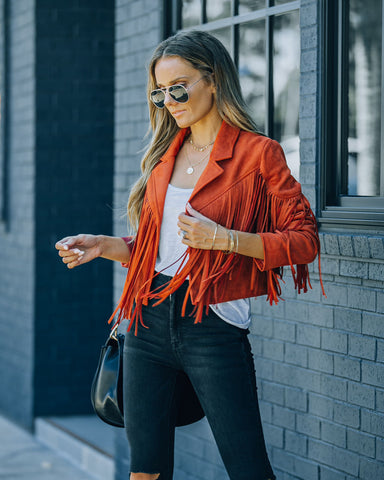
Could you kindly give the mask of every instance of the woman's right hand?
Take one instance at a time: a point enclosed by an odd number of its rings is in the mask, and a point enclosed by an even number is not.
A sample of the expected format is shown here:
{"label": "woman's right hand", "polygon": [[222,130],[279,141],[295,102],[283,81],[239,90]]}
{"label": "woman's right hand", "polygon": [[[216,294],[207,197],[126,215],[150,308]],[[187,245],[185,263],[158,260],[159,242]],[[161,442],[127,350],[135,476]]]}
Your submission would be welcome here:
{"label": "woman's right hand", "polygon": [[75,236],[68,236],[58,241],[55,245],[55,247],[58,251],[59,256],[62,257],[62,261],[71,269],[78,266],[86,263],[101,256],[100,236],[88,234],[80,234]]}

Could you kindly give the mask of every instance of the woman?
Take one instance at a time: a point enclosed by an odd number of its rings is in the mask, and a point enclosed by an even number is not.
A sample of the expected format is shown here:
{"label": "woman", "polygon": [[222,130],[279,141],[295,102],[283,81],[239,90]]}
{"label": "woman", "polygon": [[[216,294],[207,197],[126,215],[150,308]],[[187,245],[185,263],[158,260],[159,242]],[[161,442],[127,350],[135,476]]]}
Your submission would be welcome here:
{"label": "woman", "polygon": [[126,317],[130,321],[124,348],[124,400],[126,429],[131,450],[131,480],[171,479],[173,470],[173,446],[177,407],[176,382],[180,372],[185,372],[190,380],[208,419],[230,478],[234,480],[275,479],[265,447],[258,405],[253,358],[247,337],[250,320],[250,298],[266,294],[271,303],[279,301],[281,266],[290,265],[297,289],[306,291],[307,264],[313,261],[319,249],[316,221],[298,183],[292,177],[278,143],[258,133],[244,105],[236,70],[227,51],[219,41],[207,33],[194,31],[176,35],[162,42],[155,51],[149,66],[149,108],[153,137],[142,161],[142,175],[131,191],[128,203],[128,217],[137,234],[125,239],[103,236],[81,235],[65,238],[55,245],[64,263],[73,268],[98,257],[119,261],[128,268],[124,291],[114,315],[119,312],[117,323]]}

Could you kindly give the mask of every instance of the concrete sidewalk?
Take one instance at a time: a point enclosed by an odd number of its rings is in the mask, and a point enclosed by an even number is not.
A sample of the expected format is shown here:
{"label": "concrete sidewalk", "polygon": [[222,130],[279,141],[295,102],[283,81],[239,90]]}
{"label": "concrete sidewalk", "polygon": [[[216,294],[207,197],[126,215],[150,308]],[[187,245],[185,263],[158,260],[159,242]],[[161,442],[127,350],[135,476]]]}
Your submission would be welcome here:
{"label": "concrete sidewalk", "polygon": [[74,466],[66,459],[42,444],[32,435],[1,416],[0,417],[0,480],[94,480],[95,477],[89,475]]}

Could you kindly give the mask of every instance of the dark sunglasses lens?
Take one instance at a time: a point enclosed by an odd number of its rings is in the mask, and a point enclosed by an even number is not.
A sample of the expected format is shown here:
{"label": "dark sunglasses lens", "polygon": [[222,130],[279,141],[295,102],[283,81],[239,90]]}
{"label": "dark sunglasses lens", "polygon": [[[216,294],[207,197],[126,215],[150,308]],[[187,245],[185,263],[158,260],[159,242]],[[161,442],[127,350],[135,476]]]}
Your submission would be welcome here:
{"label": "dark sunglasses lens", "polygon": [[189,98],[188,93],[184,86],[180,85],[174,85],[176,86],[171,86],[169,89],[169,93],[174,100],[179,103],[185,103],[187,102]]}
{"label": "dark sunglasses lens", "polygon": [[162,90],[158,89],[160,90],[155,90],[151,92],[151,99],[155,106],[159,108],[164,108],[165,94]]}

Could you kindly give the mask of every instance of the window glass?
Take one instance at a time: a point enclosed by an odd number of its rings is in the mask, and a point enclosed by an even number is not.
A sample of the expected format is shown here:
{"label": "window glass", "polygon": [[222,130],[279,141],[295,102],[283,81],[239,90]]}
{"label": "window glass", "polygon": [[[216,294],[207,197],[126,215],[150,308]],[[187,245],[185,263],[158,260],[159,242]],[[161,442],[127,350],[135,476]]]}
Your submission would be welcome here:
{"label": "window glass", "polygon": [[252,22],[244,23],[239,26],[239,71],[240,81],[245,101],[249,108],[250,112],[258,127],[261,131],[265,131],[266,126],[265,124],[266,110],[265,91],[267,67],[266,62],[266,55],[265,20],[258,20]]}
{"label": "window glass", "polygon": [[242,14],[254,11],[266,7],[266,0],[240,0],[239,3],[239,14]]}
{"label": "window glass", "polygon": [[348,169],[347,189],[348,195],[371,196],[380,196],[381,130],[381,96],[382,74],[382,2],[375,0],[349,0],[349,66],[348,89],[349,122],[348,127]]}
{"label": "window glass", "polygon": [[199,25],[201,22],[201,8],[202,10],[201,0],[183,0],[181,3],[182,7],[182,11],[181,15],[182,21],[182,28],[186,28]]}
{"label": "window glass", "polygon": [[211,0],[207,2],[206,8],[207,22],[217,20],[222,18],[226,18],[231,16],[231,0]]}
{"label": "window glass", "polygon": [[273,44],[273,77],[274,99],[274,114],[273,137],[280,142],[285,152],[288,164],[294,176],[299,179],[299,169],[300,165],[299,150],[299,108],[300,42],[299,11],[297,11],[274,17]]}
{"label": "window glass", "polygon": [[227,28],[218,29],[211,32],[210,33],[220,40],[228,51],[229,52],[231,52],[231,31],[229,27],[225,27]]}

